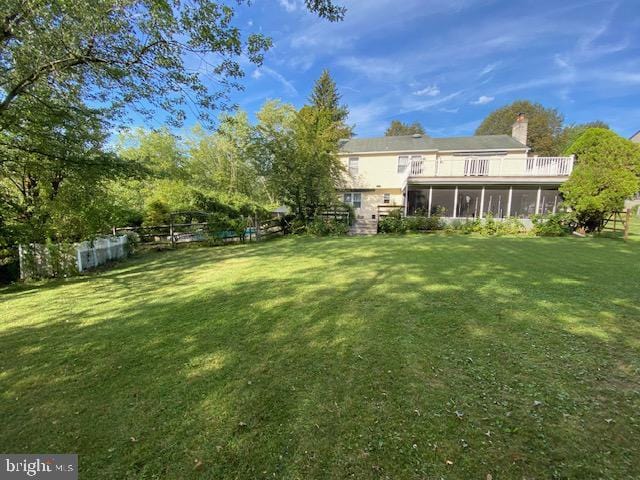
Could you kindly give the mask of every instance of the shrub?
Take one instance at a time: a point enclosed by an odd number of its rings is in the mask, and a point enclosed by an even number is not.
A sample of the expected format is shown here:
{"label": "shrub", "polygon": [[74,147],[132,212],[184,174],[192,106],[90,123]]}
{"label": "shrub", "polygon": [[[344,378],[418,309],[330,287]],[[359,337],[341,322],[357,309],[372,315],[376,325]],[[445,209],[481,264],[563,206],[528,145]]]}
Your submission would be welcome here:
{"label": "shrub", "polygon": [[127,254],[131,254],[135,252],[141,241],[140,235],[134,231],[125,231],[124,233],[127,238]]}
{"label": "shrub", "polygon": [[527,229],[523,223],[519,219],[515,217],[508,217],[502,221],[497,223],[496,235],[516,235],[523,234],[527,233]]}
{"label": "shrub", "polygon": [[331,218],[324,218],[319,216],[306,226],[306,231],[308,234],[322,236],[345,235],[349,232],[349,225],[344,221]]}
{"label": "shrub", "polygon": [[406,223],[402,217],[402,212],[399,210],[394,210],[385,217],[380,221],[379,225],[379,229],[381,233],[404,233],[407,231],[407,227]]}
{"label": "shrub", "polygon": [[569,234],[575,229],[576,224],[575,215],[570,213],[562,212],[564,213],[560,213],[545,215],[535,215],[532,220],[534,226],[533,231],[536,236],[561,236]]}

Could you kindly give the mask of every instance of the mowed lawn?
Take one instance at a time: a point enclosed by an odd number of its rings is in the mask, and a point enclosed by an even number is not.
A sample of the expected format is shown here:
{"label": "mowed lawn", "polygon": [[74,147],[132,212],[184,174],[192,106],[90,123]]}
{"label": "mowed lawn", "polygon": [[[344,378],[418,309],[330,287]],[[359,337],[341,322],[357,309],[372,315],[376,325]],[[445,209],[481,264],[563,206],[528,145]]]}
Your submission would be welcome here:
{"label": "mowed lawn", "polygon": [[363,478],[470,479],[583,479],[640,478],[640,240],[549,238],[486,238],[470,236],[410,235],[357,238],[286,238],[257,245],[190,249],[143,255],[112,270],[72,280],[0,290],[0,452],[79,453],[81,479]]}

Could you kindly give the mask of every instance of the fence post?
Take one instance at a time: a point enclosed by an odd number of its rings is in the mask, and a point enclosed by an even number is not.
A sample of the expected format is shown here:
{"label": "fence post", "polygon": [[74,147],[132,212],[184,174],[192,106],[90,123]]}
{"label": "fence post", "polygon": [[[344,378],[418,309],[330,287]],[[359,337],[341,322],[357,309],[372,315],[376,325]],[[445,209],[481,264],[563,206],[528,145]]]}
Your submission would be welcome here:
{"label": "fence post", "polygon": [[173,219],[170,220],[169,230],[171,245],[172,249],[173,248],[175,247],[174,236],[174,232]]}
{"label": "fence post", "polygon": [[630,226],[631,214],[631,209],[627,207],[626,212],[624,228],[624,235],[623,237],[625,241],[628,240]]}
{"label": "fence post", "polygon": [[116,236],[117,233],[116,228],[114,225],[112,228],[112,232],[113,236]]}

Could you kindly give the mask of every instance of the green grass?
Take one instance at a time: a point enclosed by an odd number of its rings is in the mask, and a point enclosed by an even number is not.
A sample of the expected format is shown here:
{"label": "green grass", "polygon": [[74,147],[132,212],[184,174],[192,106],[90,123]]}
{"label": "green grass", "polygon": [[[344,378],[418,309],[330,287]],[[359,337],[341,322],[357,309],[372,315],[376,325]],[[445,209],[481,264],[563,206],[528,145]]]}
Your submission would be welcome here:
{"label": "green grass", "polygon": [[324,239],[288,238],[259,245],[189,249],[145,255],[106,272],[67,281],[8,288],[0,293],[0,452],[79,452],[81,479],[355,478],[478,479],[545,478],[638,478],[640,468],[640,230],[636,224],[631,242],[604,238],[488,238],[445,235]]}

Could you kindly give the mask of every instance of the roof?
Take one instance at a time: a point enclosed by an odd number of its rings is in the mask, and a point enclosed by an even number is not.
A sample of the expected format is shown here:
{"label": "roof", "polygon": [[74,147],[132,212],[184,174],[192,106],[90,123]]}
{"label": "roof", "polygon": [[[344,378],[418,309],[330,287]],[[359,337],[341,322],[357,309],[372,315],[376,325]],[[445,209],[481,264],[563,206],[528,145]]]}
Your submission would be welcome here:
{"label": "roof", "polygon": [[630,140],[640,143],[640,130],[635,133],[635,134],[630,137]]}
{"label": "roof", "polygon": [[344,153],[387,152],[414,151],[457,150],[463,151],[486,150],[523,149],[527,147],[508,135],[490,135],[461,137],[433,138],[426,135],[409,135],[405,136],[390,136],[370,138],[355,138],[343,140],[339,150]]}

